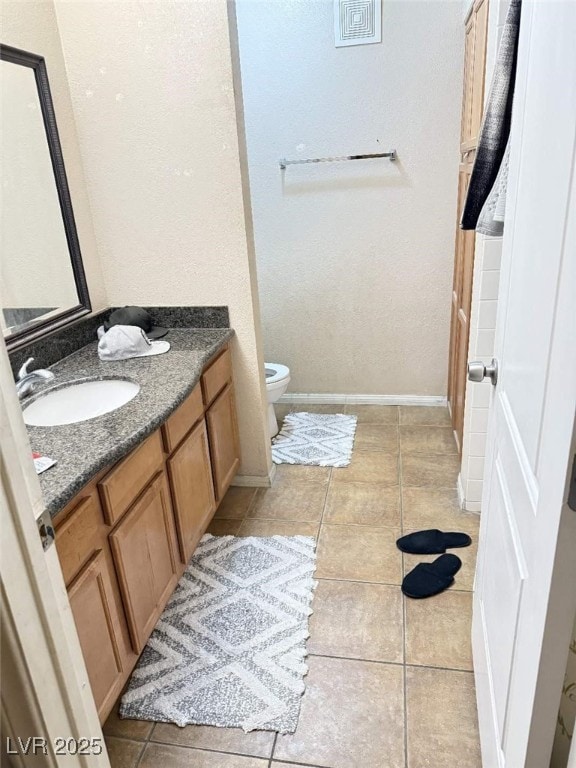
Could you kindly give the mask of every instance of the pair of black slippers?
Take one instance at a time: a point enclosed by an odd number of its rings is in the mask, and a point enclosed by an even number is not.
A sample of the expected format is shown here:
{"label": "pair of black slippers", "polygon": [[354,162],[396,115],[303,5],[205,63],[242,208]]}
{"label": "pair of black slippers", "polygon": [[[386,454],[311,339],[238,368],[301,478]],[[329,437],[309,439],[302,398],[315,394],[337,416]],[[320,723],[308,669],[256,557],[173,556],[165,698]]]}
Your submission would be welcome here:
{"label": "pair of black slippers", "polygon": [[433,596],[445,590],[454,583],[454,577],[461,567],[462,561],[454,554],[442,554],[448,549],[465,547],[470,546],[472,540],[467,534],[455,532],[445,533],[436,529],[415,532],[399,538],[396,543],[401,551],[412,554],[441,554],[441,556],[431,563],[420,563],[403,578],[402,591],[406,596],[413,598],[424,598]]}

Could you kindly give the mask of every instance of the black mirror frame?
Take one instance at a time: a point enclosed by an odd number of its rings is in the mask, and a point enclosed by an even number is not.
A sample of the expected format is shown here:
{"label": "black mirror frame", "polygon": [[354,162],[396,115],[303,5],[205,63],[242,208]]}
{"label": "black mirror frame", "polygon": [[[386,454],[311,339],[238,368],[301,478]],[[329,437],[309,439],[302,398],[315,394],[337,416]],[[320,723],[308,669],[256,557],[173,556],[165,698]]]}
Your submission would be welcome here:
{"label": "black mirror frame", "polygon": [[5,340],[8,351],[13,351],[70,323],[91,312],[91,305],[66,173],[44,57],[0,43],[0,60],[32,68],[34,73],[49,150],[72,267],[79,300],[78,304],[44,320],[33,321],[24,328],[6,337]]}

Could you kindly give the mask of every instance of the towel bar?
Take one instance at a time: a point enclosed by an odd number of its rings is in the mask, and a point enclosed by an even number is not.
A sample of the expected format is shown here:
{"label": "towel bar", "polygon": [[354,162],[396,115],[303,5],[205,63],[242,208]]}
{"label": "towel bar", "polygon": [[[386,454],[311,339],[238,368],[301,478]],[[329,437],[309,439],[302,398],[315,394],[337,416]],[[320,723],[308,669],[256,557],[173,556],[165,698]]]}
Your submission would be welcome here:
{"label": "towel bar", "polygon": [[378,158],[388,158],[392,162],[397,159],[396,149],[391,151],[382,153],[366,154],[353,155],[336,157],[290,160],[282,159],[279,161],[280,169],[285,170],[288,165],[307,164],[311,163],[332,162],[355,160],[360,160]]}

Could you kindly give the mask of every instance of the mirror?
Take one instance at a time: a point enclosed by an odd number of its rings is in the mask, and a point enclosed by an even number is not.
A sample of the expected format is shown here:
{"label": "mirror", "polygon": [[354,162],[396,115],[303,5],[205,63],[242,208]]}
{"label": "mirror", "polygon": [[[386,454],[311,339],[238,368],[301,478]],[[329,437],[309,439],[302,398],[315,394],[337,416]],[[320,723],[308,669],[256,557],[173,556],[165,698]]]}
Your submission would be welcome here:
{"label": "mirror", "polygon": [[0,49],[0,126],[1,148],[0,152],[2,215],[0,231],[0,322],[9,351],[90,312],[89,298],[44,59],[40,56],[2,45]]}

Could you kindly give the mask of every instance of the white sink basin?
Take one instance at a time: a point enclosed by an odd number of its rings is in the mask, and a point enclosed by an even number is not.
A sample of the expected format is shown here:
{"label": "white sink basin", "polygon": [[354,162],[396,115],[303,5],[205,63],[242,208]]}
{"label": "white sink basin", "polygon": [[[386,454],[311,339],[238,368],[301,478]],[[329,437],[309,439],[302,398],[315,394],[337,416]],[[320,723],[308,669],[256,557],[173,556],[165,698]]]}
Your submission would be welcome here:
{"label": "white sink basin", "polygon": [[129,402],[138,394],[140,387],[136,382],[120,379],[108,379],[93,381],[82,381],[48,391],[29,404],[23,411],[24,423],[33,426],[55,426],[76,423],[97,417],[117,409]]}

